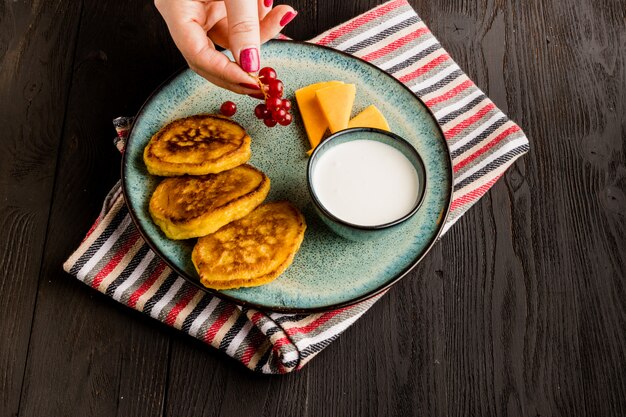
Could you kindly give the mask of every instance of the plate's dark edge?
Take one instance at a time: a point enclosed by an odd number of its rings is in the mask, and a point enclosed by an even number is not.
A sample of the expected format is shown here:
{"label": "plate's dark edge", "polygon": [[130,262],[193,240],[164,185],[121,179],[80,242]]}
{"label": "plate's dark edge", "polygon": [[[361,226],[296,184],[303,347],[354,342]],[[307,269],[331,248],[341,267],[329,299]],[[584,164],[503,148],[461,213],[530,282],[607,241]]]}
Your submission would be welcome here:
{"label": "plate's dark edge", "polygon": [[[354,299],[322,307],[306,308],[292,308],[276,306],[265,306],[241,300],[204,286],[168,260],[166,256],[150,241],[134,210],[130,205],[126,204],[131,217],[146,244],[175,272],[184,279],[196,287],[221,299],[232,302],[241,306],[266,311],[285,313],[314,313],[328,311],[350,306],[369,299],[388,289],[413,270],[430,251],[438,241],[449,214],[454,187],[454,175],[452,167],[452,159],[447,141],[442,129],[433,113],[418,96],[405,85],[388,73],[372,64],[359,58],[342,51],[325,46],[302,41],[273,39],[267,43],[295,43],[329,50],[359,61],[378,70],[410,92],[424,107],[431,116],[441,134],[447,153],[448,169],[450,176],[450,189],[444,215],[441,219],[438,229],[431,242],[424,252],[404,270],[390,281],[375,289]],[[137,121],[152,98],[179,76],[188,67],[183,67],[173,74],[152,92],[142,105],[128,134],[126,146],[127,147]],[[125,169],[127,162],[126,152],[122,154],[121,175],[122,190],[125,201],[129,201],[126,184]]]}

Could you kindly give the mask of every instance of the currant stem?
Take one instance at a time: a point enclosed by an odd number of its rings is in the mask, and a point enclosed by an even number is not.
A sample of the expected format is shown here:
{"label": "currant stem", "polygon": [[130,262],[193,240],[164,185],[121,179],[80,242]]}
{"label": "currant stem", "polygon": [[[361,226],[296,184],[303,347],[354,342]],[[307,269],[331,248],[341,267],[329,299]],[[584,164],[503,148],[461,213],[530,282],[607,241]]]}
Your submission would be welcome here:
{"label": "currant stem", "polygon": [[250,74],[255,80],[260,89],[264,96],[264,99],[266,102],[269,96],[264,87],[265,86],[257,75]]}

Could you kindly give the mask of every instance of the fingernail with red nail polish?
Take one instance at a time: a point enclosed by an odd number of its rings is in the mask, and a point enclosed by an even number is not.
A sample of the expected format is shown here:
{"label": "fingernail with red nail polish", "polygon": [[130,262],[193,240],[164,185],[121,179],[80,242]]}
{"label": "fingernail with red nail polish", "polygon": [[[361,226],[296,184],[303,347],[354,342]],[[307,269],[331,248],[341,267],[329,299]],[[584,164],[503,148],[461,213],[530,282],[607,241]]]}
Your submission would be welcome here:
{"label": "fingernail with red nail polish", "polygon": [[261,93],[257,93],[255,94],[248,94],[249,97],[255,98],[260,100],[264,100],[265,98],[265,96]]}
{"label": "fingernail with red nail polish", "polygon": [[245,88],[256,90],[260,90],[260,88],[258,85],[249,83],[239,83],[239,85]]}
{"label": "fingernail with red nail polish", "polygon": [[244,71],[249,72],[255,72],[259,70],[260,62],[258,48],[248,48],[241,50],[239,59],[240,65]]}
{"label": "fingernail with red nail polish", "polygon": [[285,26],[294,19],[297,14],[297,12],[293,11],[295,12],[287,12],[282,18],[279,23],[281,26]]}
{"label": "fingernail with red nail polish", "polygon": [[264,0],[264,3],[265,7],[269,7],[268,8],[272,6],[273,2],[273,0]]}

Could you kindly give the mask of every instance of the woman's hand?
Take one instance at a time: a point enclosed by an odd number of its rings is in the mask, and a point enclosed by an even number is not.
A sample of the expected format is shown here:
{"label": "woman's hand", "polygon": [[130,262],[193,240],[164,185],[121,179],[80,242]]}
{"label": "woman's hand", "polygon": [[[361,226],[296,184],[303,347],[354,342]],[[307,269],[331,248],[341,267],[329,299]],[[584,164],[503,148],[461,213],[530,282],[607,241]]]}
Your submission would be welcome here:
{"label": "woman's hand", "polygon": [[[260,68],[260,45],[278,34],[297,14],[290,6],[282,5],[272,8],[272,0],[227,0],[223,1],[201,0],[155,0],[155,5],[165,20],[174,42],[185,58],[191,69],[214,84],[241,94],[255,93],[258,88],[254,80],[248,73],[257,72]],[[216,44],[232,52],[239,65],[233,62],[225,55],[214,48]]]}

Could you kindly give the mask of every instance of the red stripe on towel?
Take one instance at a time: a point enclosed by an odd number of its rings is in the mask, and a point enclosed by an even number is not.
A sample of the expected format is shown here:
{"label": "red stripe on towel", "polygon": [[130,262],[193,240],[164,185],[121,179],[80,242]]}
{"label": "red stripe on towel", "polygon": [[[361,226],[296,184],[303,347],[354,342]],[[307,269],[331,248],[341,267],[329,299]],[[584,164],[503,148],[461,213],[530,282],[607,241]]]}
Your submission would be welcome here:
{"label": "red stripe on towel", "polygon": [[91,285],[94,288],[98,288],[100,284],[104,279],[121,261],[124,257],[130,250],[139,238],[139,233],[136,233],[131,236],[115,254],[107,264],[103,268],[94,278]]}
{"label": "red stripe on towel", "polygon": [[378,17],[379,17],[396,8],[407,4],[405,0],[396,0],[389,3],[385,4],[366,13],[347,23],[342,25],[337,29],[332,31],[323,38],[316,42],[317,44],[326,45],[336,39],[351,32],[361,26]]}
{"label": "red stripe on towel", "polygon": [[515,125],[509,128],[500,134],[495,138],[478,150],[471,155],[454,165],[454,171],[455,173],[474,160],[489,150],[498,143],[505,138],[514,133],[520,131],[519,127]]}
{"label": "red stripe on towel", "polygon": [[307,333],[313,330],[322,325],[340,313],[346,310],[346,308],[341,309],[325,313],[317,319],[307,325],[302,327],[298,327],[290,328],[286,329],[286,333],[289,335],[300,333]]}
{"label": "red stripe on towel", "polygon": [[416,70],[399,78],[398,80],[403,83],[406,83],[428,72],[442,63],[450,59],[450,57],[446,52]]}
{"label": "red stripe on towel", "polygon": [[498,180],[502,175],[501,174],[480,187],[475,189],[460,197],[453,200],[450,207],[450,211],[453,211],[462,206],[474,200],[479,198],[487,192]]}
{"label": "red stripe on towel", "polygon": [[474,114],[468,118],[464,120],[452,128],[444,132],[446,139],[449,140],[454,137],[460,132],[480,119],[486,115],[487,113],[495,108],[495,104],[491,102]]}
{"label": "red stripe on towel", "polygon": [[169,325],[173,325],[181,310],[182,311],[193,298],[197,294],[198,290],[190,288],[187,292],[168,314],[164,322]]}
{"label": "red stripe on towel", "polygon": [[456,96],[475,84],[469,79],[467,80],[451,90],[443,94],[425,102],[425,106],[431,107],[435,105],[448,100]]}
{"label": "red stripe on towel", "polygon": [[361,58],[367,61],[371,61],[380,58],[397,49],[405,45],[409,42],[422,36],[425,34],[429,34],[430,32],[427,27],[423,27],[402,37],[378,50],[371,52]]}
{"label": "red stripe on towel", "polygon": [[150,276],[147,280],[143,282],[141,286],[131,295],[127,305],[134,309],[138,300],[154,283],[161,274],[166,266],[164,261],[159,262]]}
{"label": "red stripe on towel", "polygon": [[221,329],[224,324],[229,319],[236,307],[234,304],[228,304],[224,310],[216,320],[207,330],[204,336],[205,341],[210,344],[213,340],[218,331]]}

